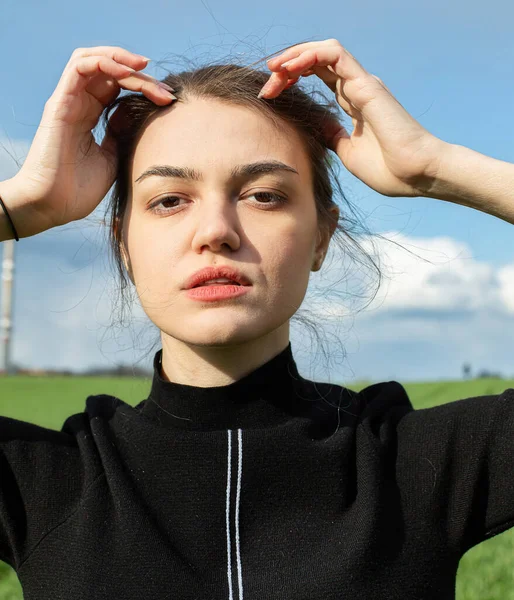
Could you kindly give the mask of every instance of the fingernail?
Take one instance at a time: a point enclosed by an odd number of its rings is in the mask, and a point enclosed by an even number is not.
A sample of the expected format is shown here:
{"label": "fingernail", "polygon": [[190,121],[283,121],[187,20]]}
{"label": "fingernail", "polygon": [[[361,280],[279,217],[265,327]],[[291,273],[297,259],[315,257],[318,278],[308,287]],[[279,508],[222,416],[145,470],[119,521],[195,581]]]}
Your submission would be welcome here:
{"label": "fingernail", "polygon": [[260,91],[257,97],[259,99],[261,98],[270,91],[270,90],[269,86],[265,85],[264,85],[262,89]]}
{"label": "fingernail", "polygon": [[170,92],[175,92],[175,89],[174,89],[165,83],[163,82],[158,81],[157,84],[164,89]]}
{"label": "fingernail", "polygon": [[177,97],[167,90],[163,89],[162,88],[162,93],[168,97],[173,100],[177,100]]}

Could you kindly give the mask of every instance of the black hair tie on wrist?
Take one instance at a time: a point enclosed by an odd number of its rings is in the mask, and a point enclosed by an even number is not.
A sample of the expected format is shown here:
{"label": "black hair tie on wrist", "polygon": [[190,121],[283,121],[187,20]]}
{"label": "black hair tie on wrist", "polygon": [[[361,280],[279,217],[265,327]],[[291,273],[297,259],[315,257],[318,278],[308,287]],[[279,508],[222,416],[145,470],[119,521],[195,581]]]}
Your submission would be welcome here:
{"label": "black hair tie on wrist", "polygon": [[13,222],[2,199],[0,196],[0,204],[1,204],[4,211],[7,216],[14,234],[16,241],[20,241]]}

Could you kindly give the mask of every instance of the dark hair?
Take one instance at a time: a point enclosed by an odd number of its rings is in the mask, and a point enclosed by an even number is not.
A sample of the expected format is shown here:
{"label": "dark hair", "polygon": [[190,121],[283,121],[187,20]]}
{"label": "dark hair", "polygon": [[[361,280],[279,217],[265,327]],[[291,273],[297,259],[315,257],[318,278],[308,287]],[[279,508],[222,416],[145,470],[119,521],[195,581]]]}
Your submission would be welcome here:
{"label": "dark hair", "polygon": [[[257,99],[259,92],[271,74],[253,67],[269,59],[271,55],[247,66],[232,64],[213,64],[194,69],[168,74],[162,81],[172,87],[177,98],[173,103],[186,101],[190,98],[211,98],[234,105],[244,106],[263,115],[279,128],[286,122],[297,131],[304,144],[312,170],[313,191],[320,233],[333,232],[331,239],[339,245],[345,256],[350,254],[360,265],[371,267],[378,275],[378,284],[373,299],[379,287],[382,274],[375,258],[366,252],[356,239],[358,230],[368,231],[356,214],[356,210],[346,198],[339,182],[336,166],[340,161],[329,149],[323,132],[327,123],[336,121],[342,124],[341,110],[335,101],[328,100],[324,94],[318,91],[304,91],[305,79],[286,89],[276,99]],[[124,293],[129,283],[121,252],[122,238],[122,225],[126,209],[129,189],[129,165],[139,136],[149,119],[160,111],[167,109],[172,105],[159,106],[142,94],[130,92],[119,96],[104,109],[103,121],[108,133],[115,140],[118,156],[117,172],[111,196],[105,213],[109,224],[109,244],[116,268],[120,277],[121,315],[125,307]],[[320,341],[318,317],[311,318],[304,315],[294,316],[307,325]],[[336,205],[335,193],[345,205],[336,219],[330,208]],[[123,127],[113,127],[111,115],[116,108],[115,115],[122,114]],[[329,358],[324,350],[325,359]],[[316,94],[321,99],[315,100]]]}

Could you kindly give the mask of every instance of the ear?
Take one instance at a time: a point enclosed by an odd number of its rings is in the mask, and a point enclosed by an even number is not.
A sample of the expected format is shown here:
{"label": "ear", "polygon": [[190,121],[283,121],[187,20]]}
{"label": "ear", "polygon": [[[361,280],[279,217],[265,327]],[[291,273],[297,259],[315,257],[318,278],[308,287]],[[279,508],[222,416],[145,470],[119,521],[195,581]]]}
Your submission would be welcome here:
{"label": "ear", "polygon": [[318,243],[316,247],[312,268],[313,271],[318,271],[322,265],[327,252],[329,243],[338,223],[339,217],[339,208],[335,205],[329,209],[334,215],[334,221],[330,223],[330,228],[319,233],[318,238]]}
{"label": "ear", "polygon": [[124,245],[123,242],[120,242],[120,250],[122,259],[126,270],[132,283],[135,285],[133,274],[129,257]]}

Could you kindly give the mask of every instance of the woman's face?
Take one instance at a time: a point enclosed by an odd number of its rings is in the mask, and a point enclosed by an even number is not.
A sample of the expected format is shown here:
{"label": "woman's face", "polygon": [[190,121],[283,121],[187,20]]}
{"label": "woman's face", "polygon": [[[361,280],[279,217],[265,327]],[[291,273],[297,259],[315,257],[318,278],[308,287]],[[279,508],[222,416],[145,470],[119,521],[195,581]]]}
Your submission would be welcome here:
{"label": "woman's face", "polygon": [[[285,124],[279,132],[266,118],[246,108],[222,103],[213,99],[194,99],[183,103],[177,103],[153,118],[140,136],[129,172],[131,179],[129,199],[123,229],[129,267],[143,310],[163,334],[192,345],[222,346],[250,341],[283,327],[289,332],[289,319],[298,309],[304,298],[318,242],[318,227],[308,158],[296,132]],[[252,284],[245,295],[225,300],[207,303],[190,299],[184,289],[186,281],[193,273],[206,266],[229,265],[243,272]],[[280,162],[297,171],[277,170],[250,176],[233,176],[232,171],[245,165],[271,161]],[[197,172],[198,179],[150,175],[140,179],[145,170],[160,165]],[[284,198],[284,203],[279,203],[261,192],[267,192]]]}

